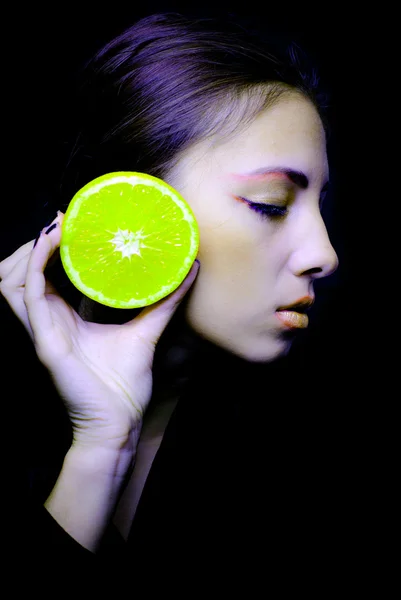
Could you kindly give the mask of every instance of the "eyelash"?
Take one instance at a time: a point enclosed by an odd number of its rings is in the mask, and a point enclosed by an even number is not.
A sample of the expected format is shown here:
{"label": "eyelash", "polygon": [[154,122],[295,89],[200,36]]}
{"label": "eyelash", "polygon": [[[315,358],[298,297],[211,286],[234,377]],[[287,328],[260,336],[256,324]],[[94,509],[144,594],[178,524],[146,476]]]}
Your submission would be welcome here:
{"label": "eyelash", "polygon": [[[283,207],[275,205],[263,203],[256,203],[249,200],[243,197],[238,197],[242,200],[246,202],[251,209],[260,215],[262,219],[277,219],[285,216],[288,211],[287,207]],[[319,202],[319,206],[320,212],[323,207],[324,201],[327,195],[327,189],[321,195]]]}
{"label": "eyelash", "polygon": [[253,210],[259,214],[263,219],[275,218],[279,218],[285,216],[288,211],[286,207],[282,207],[270,204],[262,203],[257,203],[250,201],[245,198],[241,197],[241,199],[245,201],[249,206]]}

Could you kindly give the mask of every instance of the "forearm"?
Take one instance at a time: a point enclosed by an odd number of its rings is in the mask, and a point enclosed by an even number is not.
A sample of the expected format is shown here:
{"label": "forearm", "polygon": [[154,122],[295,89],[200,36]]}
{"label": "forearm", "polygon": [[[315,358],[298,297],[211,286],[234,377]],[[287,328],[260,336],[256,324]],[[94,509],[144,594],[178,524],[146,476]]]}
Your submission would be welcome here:
{"label": "forearm", "polygon": [[84,547],[91,551],[95,552],[112,515],[127,471],[132,465],[134,457],[133,452],[127,450],[118,453],[107,449],[78,449],[72,446],[64,460],[63,466],[57,481],[45,504],[47,510],[66,532]]}

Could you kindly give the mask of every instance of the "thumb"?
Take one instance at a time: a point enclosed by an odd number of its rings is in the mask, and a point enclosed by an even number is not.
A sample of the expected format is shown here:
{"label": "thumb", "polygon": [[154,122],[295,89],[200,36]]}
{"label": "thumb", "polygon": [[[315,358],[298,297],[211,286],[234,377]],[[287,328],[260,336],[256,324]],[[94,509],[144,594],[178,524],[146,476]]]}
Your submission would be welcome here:
{"label": "thumb", "polygon": [[157,343],[160,337],[185,295],[192,285],[198,273],[200,266],[200,261],[196,258],[189,272],[184,280],[177,289],[166,297],[151,305],[143,309],[139,315],[131,321],[135,324],[136,333],[141,337],[154,344]]}

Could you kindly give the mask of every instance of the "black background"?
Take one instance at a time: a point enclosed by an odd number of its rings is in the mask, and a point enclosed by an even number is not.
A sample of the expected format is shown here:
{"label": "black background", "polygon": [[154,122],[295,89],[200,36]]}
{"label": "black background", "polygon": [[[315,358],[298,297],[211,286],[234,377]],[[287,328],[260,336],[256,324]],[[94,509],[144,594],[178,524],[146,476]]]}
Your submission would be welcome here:
{"label": "black background", "polygon": [[[369,166],[381,151],[372,141],[380,124],[374,119],[377,97],[369,87],[381,73],[381,63],[386,61],[386,27],[373,9],[350,13],[349,6],[301,3],[295,6],[253,6],[250,2],[243,11],[222,5],[218,9],[205,3],[191,7],[189,3],[147,2],[146,9],[135,7],[133,3],[114,3],[102,6],[98,3],[55,4],[50,8],[27,6],[5,20],[13,39],[4,70],[5,98],[10,107],[10,122],[4,112],[4,130],[8,129],[6,178],[12,188],[4,191],[0,227],[0,261],[34,236],[57,209],[57,186],[65,132],[70,118],[68,98],[75,71],[92,52],[138,17],[161,10],[173,10],[196,15],[229,15],[270,28],[294,38],[318,59],[322,75],[333,93],[331,114],[333,133],[329,154],[335,203],[327,216],[330,236],[339,256],[340,266],[335,275],[317,285],[318,298],[315,315],[307,334],[295,348],[294,355],[298,361],[297,376],[302,376],[301,387],[315,398],[316,406],[326,406],[315,426],[324,428],[329,420],[338,431],[339,468],[344,470],[343,488],[344,502],[349,501],[362,531],[364,518],[369,519],[369,537],[381,528],[371,502],[389,485],[384,477],[383,446],[394,441],[386,438],[386,424],[379,405],[388,399],[388,345],[378,346],[377,333],[383,325],[375,310],[379,302],[381,272],[375,258],[384,233],[378,228],[377,191],[368,181],[374,169]],[[4,301],[0,297],[0,324],[5,354],[3,381],[11,380],[13,403],[22,393],[34,407],[41,399],[41,391],[33,371],[37,366],[29,342]],[[32,415],[35,408],[25,406],[26,414]]]}
{"label": "black background", "polygon": [[[4,208],[11,211],[9,217],[1,222],[1,256],[20,244],[29,234],[33,235],[57,206],[57,188],[69,120],[73,120],[69,99],[76,71],[94,51],[140,16],[161,10],[175,10],[193,15],[226,16],[238,19],[245,25],[269,30],[296,40],[312,54],[319,65],[322,77],[332,92],[331,116],[334,134],[331,146],[331,173],[336,193],[336,218],[341,220],[341,232],[334,226],[332,234],[340,253],[349,239],[346,212],[351,218],[352,202],[348,202],[346,186],[350,165],[346,163],[354,132],[356,103],[359,90],[358,72],[360,72],[358,27],[347,12],[333,6],[317,12],[316,8],[264,6],[253,7],[248,2],[246,10],[234,10],[230,3],[220,4],[218,9],[211,3],[203,2],[196,6],[182,2],[146,2],[146,10],[124,2],[101,11],[98,5],[90,3],[62,4],[56,8],[46,8],[39,6],[24,8],[10,25],[14,33],[14,45],[10,48],[11,64],[10,80],[6,82],[6,97],[15,115],[11,128],[10,167],[18,179],[16,193]],[[347,267],[343,260],[344,275]]]}
{"label": "black background", "polygon": [[[306,6],[253,6],[248,2],[246,9],[236,10],[228,3],[216,7],[211,3],[197,4],[166,2],[146,2],[146,9],[123,3],[101,9],[96,3],[62,4],[52,8],[38,6],[26,8],[9,21],[14,43],[10,48],[11,70],[7,85],[7,98],[11,106],[11,139],[7,149],[9,170],[7,180],[13,184],[3,200],[3,217],[0,223],[0,260],[8,255],[26,241],[35,237],[37,233],[54,215],[58,207],[58,187],[63,165],[69,123],[74,119],[69,98],[77,69],[96,49],[140,16],[163,10],[173,10],[196,16],[225,16],[239,20],[246,26],[262,28],[295,40],[315,57],[321,76],[332,95],[330,114],[333,131],[329,149],[333,201],[326,215],[329,234],[339,256],[340,268],[332,277],[318,282],[315,314],[306,341],[311,340],[313,359],[321,363],[314,371],[329,378],[334,365],[347,381],[348,390],[355,380],[352,350],[360,344],[361,324],[355,317],[354,302],[360,303],[356,272],[360,270],[361,225],[359,153],[364,142],[359,139],[361,123],[360,96],[365,74],[360,58],[362,33],[360,20],[336,5],[317,8]],[[2,313],[8,319],[8,310],[2,301]],[[371,200],[364,195],[364,205]]]}
{"label": "black background", "polygon": [[[355,416],[364,400],[362,390],[366,384],[365,365],[361,358],[367,349],[363,341],[371,325],[366,314],[366,280],[360,279],[366,261],[362,255],[367,217],[375,201],[372,190],[361,188],[361,173],[366,170],[363,153],[366,149],[365,116],[369,103],[365,90],[367,73],[375,62],[370,54],[366,61],[366,48],[363,44],[375,15],[353,15],[336,4],[319,8],[306,6],[253,6],[248,2],[246,9],[236,10],[228,3],[217,8],[211,3],[193,4],[168,2],[146,2],[146,9],[121,2],[102,10],[97,3],[90,3],[62,4],[56,7],[30,6],[8,20],[14,41],[10,48],[11,68],[5,95],[11,107],[11,136],[7,148],[8,170],[6,180],[13,185],[3,198],[3,217],[0,223],[0,260],[10,254],[27,240],[34,238],[43,225],[53,218],[58,206],[58,188],[69,124],[74,119],[69,99],[76,72],[94,51],[140,16],[163,10],[173,10],[196,16],[225,16],[239,20],[246,26],[257,27],[293,39],[315,58],[322,78],[333,96],[330,112],[332,131],[329,153],[333,200],[326,215],[329,234],[340,259],[340,267],[334,275],[316,283],[317,299],[308,332],[300,341],[295,356],[307,379],[320,384],[319,394],[332,396],[338,394],[343,402],[351,400],[346,411]],[[22,334],[13,332],[14,322],[2,298],[0,318],[10,346],[22,357]]]}

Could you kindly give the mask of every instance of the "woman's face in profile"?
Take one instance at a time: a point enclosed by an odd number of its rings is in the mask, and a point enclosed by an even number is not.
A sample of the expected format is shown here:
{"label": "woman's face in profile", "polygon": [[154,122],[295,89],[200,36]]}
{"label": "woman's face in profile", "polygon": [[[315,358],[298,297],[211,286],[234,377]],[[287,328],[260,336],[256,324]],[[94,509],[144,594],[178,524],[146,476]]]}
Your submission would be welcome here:
{"label": "woman's face in profile", "polygon": [[[247,127],[228,139],[220,140],[217,135],[211,140],[197,144],[183,154],[171,182],[191,205],[200,227],[200,272],[189,295],[186,312],[189,323],[204,338],[237,355],[252,361],[269,361],[289,351],[294,332],[307,328],[308,318],[305,311],[314,298],[313,280],[330,275],[337,267],[337,256],[329,240],[320,211],[320,206],[329,177],[324,129],[317,111],[308,100],[295,93],[278,100],[277,104],[265,110]],[[301,301],[301,306],[284,309]]]}

